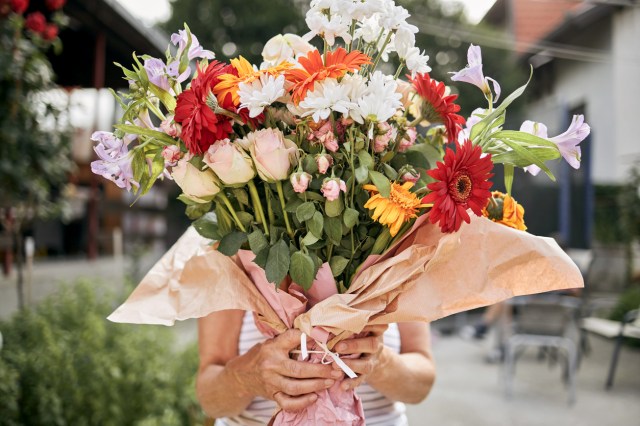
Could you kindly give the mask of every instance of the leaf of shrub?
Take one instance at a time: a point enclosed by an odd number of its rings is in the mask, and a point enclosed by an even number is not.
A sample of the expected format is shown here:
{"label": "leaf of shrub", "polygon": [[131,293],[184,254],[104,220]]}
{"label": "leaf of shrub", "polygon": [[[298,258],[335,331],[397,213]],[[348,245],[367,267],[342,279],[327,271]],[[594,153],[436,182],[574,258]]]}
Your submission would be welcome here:
{"label": "leaf of shrub", "polygon": [[329,263],[332,271],[333,276],[336,277],[340,275],[344,270],[348,264],[349,260],[341,256],[333,256],[330,261]]}
{"label": "leaf of shrub", "polygon": [[265,270],[267,280],[277,286],[283,281],[289,271],[290,261],[290,257],[288,245],[282,240],[280,240],[270,248]]}
{"label": "leaf of shrub", "polygon": [[254,254],[258,255],[264,248],[268,247],[268,242],[266,238],[261,230],[257,230],[248,235],[248,241],[251,249]]}
{"label": "leaf of shrub", "polygon": [[347,208],[344,212],[344,216],[343,218],[345,226],[350,229],[354,227],[358,223],[359,219],[359,213],[356,209]]}
{"label": "leaf of shrub", "polygon": [[316,211],[315,204],[312,202],[305,202],[297,207],[296,211],[296,215],[299,221],[303,222],[311,219]]}
{"label": "leaf of shrub", "polygon": [[214,212],[208,212],[198,219],[193,222],[193,226],[199,234],[205,238],[208,238],[217,241],[221,239],[218,229],[217,218]]}
{"label": "leaf of shrub", "polygon": [[391,186],[389,180],[382,174],[378,172],[370,170],[369,175],[374,185],[375,185],[382,197],[388,198],[390,194],[390,188]]}
{"label": "leaf of shrub", "polygon": [[307,221],[307,226],[309,231],[315,236],[319,239],[322,238],[323,229],[324,221],[322,213],[316,211],[311,219]]}
{"label": "leaf of shrub", "polygon": [[222,238],[218,247],[218,251],[228,256],[231,256],[237,253],[243,243],[247,241],[247,234],[243,232],[237,231],[233,231]]}
{"label": "leaf of shrub", "polygon": [[305,290],[309,290],[315,277],[314,271],[315,269],[314,261],[307,255],[301,252],[296,252],[291,257],[290,273],[292,281],[302,286]]}

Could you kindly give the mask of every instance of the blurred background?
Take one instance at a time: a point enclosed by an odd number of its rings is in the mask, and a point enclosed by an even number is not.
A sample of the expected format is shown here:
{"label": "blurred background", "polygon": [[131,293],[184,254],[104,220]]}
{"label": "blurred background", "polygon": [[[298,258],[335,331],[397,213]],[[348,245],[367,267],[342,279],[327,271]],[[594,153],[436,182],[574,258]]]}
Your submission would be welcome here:
{"label": "blurred background", "polygon": [[[196,322],[186,321],[172,328],[111,324],[104,319],[190,224],[170,182],[157,186],[134,204],[131,195],[91,173],[90,163],[95,157],[90,136],[95,130],[109,130],[122,112],[108,89],[125,90],[128,86],[115,62],[129,66],[132,52],[162,57],[171,34],[187,23],[200,42],[222,61],[240,54],[257,63],[265,41],[281,32],[305,33],[306,0],[241,1],[191,0],[0,0],[0,369],[0,425],[184,425],[207,424],[194,397],[193,378],[197,367]],[[506,127],[517,130],[524,119],[546,123],[551,137],[564,132],[575,114],[584,114],[592,132],[582,144],[582,168],[575,170],[562,160],[550,165],[559,182],[516,172],[513,194],[525,208],[528,232],[555,238],[581,268],[587,286],[582,292],[523,299],[443,319],[433,324],[433,350],[439,376],[429,399],[408,409],[412,425],[639,425],[640,413],[640,147],[636,125],[640,87],[640,2],[633,0],[395,0],[411,12],[410,22],[420,28],[417,45],[427,50],[434,77],[451,85],[448,73],[465,67],[468,44],[481,45],[485,74],[499,81],[506,95],[524,83],[533,67],[533,83],[510,110]],[[473,85],[452,85],[466,116],[485,101]],[[494,188],[503,190],[499,169]]]}

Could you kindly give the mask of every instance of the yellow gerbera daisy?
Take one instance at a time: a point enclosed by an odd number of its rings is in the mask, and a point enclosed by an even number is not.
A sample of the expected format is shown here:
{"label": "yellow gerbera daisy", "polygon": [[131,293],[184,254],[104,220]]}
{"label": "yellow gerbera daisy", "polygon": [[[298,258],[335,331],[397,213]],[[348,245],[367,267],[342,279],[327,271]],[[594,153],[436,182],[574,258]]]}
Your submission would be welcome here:
{"label": "yellow gerbera daisy", "polygon": [[236,106],[240,103],[238,92],[240,83],[250,83],[259,78],[261,74],[265,74],[276,75],[281,73],[285,70],[291,68],[292,64],[285,62],[276,66],[261,70],[255,70],[252,64],[242,56],[237,57],[239,58],[231,59],[230,63],[237,72],[238,75],[232,74],[224,74],[219,77],[219,81],[214,88],[215,93],[219,103],[224,103],[224,100],[228,94],[232,95],[233,104]]}
{"label": "yellow gerbera daisy", "polygon": [[363,188],[371,192],[371,196],[364,207],[373,211],[372,219],[390,228],[390,235],[393,237],[398,233],[402,225],[411,219],[417,217],[418,209],[429,206],[421,203],[417,196],[408,190],[413,186],[413,182],[406,182],[401,185],[396,183],[392,183],[389,197],[386,198],[380,195],[378,188],[374,185],[364,185]]}

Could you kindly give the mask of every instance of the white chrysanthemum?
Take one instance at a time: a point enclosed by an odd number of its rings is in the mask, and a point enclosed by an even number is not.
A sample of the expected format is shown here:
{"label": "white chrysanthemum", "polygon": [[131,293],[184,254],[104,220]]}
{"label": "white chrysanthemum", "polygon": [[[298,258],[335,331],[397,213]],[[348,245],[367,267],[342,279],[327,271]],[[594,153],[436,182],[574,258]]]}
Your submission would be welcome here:
{"label": "white chrysanthemum", "polygon": [[367,43],[373,43],[377,40],[380,33],[382,27],[379,22],[379,17],[376,15],[358,22],[358,27],[355,32],[355,38],[360,38]]}
{"label": "white chrysanthemum", "polygon": [[305,112],[301,115],[304,117],[311,115],[315,122],[319,122],[327,119],[332,111],[335,111],[343,114],[348,115],[350,110],[354,108],[355,104],[350,100],[347,91],[334,79],[327,79],[320,82],[316,82],[313,91],[308,92],[304,100],[299,105]]}
{"label": "white chrysanthemum", "polygon": [[351,22],[348,20],[344,19],[339,15],[332,15],[329,17],[317,9],[311,9],[307,14],[305,20],[310,30],[303,38],[308,41],[316,35],[322,36],[329,46],[333,46],[337,37],[341,38],[348,44],[351,40],[350,28]]}
{"label": "white chrysanthemum", "polygon": [[418,47],[414,47],[409,50],[405,58],[405,62],[407,69],[413,74],[411,75],[426,73],[431,71],[431,68],[427,64],[429,56],[421,53]]}
{"label": "white chrysanthemum", "polygon": [[393,116],[402,105],[401,100],[401,94],[397,92],[397,82],[390,76],[384,75],[380,71],[376,71],[372,76],[369,82],[365,95],[358,99],[357,105],[351,113],[351,117],[356,121],[361,124],[366,121],[375,122],[382,122],[386,121]]}
{"label": "white chrysanthemum", "polygon": [[406,24],[406,20],[411,16],[408,12],[404,7],[400,6],[396,6],[394,2],[385,3],[385,10],[380,14],[381,18],[380,22],[383,27],[388,30],[397,30],[401,25]]}
{"label": "white chrysanthemum", "polygon": [[355,103],[359,99],[366,94],[367,89],[367,85],[366,80],[362,75],[358,74],[346,74],[341,80],[340,84],[350,100]]}
{"label": "white chrysanthemum", "polygon": [[276,77],[266,74],[262,74],[259,78],[250,83],[240,83],[238,87],[238,93],[240,100],[240,109],[245,108],[249,109],[249,115],[252,119],[262,113],[265,107],[270,105],[285,94],[284,86],[285,80],[283,74]]}
{"label": "white chrysanthemum", "polygon": [[393,42],[394,48],[398,55],[400,59],[404,60],[407,56],[410,50],[415,47],[415,36],[407,27],[402,27],[396,31],[395,36]]}
{"label": "white chrysanthemum", "polygon": [[357,0],[352,0],[350,5],[346,8],[345,16],[349,16],[348,17],[353,20],[360,21],[371,17],[375,14],[384,11],[384,4],[386,0],[369,0],[365,1]]}

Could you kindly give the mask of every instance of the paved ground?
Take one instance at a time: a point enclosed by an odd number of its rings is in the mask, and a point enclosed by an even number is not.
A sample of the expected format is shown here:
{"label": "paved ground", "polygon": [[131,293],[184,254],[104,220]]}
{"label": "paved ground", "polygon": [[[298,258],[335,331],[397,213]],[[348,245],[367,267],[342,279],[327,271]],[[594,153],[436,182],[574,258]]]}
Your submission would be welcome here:
{"label": "paved ground", "polygon": [[640,425],[640,349],[623,347],[613,389],[605,392],[604,384],[613,346],[611,342],[597,337],[589,338],[593,350],[583,361],[577,375],[577,402],[571,407],[567,402],[568,393],[562,382],[560,366],[537,360],[535,351],[527,352],[518,360],[515,381],[514,394],[511,400],[506,400],[500,378],[500,365],[490,364],[484,361],[491,341],[479,343],[454,337],[435,337],[433,347],[437,367],[437,382],[429,398],[424,403],[408,408],[411,425],[480,426],[534,426],[542,425],[565,426],[599,426]]}

